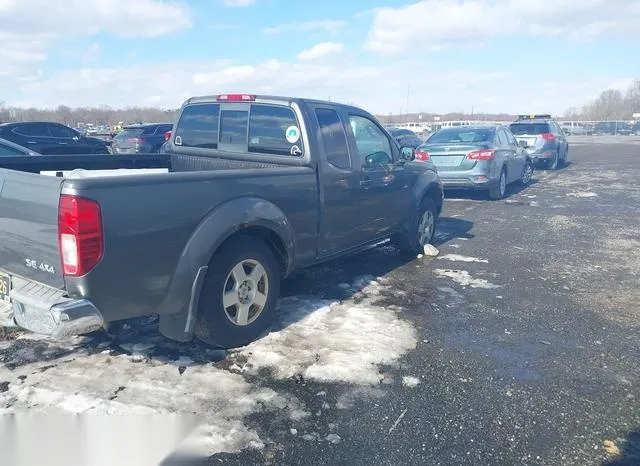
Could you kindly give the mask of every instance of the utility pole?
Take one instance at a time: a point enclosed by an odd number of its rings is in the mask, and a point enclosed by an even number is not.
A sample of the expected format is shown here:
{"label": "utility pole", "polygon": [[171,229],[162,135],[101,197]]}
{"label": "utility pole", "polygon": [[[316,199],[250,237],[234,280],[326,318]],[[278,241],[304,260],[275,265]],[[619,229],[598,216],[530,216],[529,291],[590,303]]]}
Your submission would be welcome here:
{"label": "utility pole", "polygon": [[410,91],[410,87],[408,84],[407,88],[406,105],[406,122],[408,122],[409,114],[409,105]]}

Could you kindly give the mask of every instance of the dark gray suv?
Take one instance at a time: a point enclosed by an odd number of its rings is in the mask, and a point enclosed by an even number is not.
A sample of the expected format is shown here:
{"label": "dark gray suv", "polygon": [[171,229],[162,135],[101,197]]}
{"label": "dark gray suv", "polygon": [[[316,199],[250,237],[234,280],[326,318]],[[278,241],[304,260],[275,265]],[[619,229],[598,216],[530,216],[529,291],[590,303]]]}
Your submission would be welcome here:
{"label": "dark gray suv", "polygon": [[547,166],[546,168],[553,170],[564,166],[568,159],[569,146],[566,135],[557,123],[552,119],[551,115],[542,114],[544,115],[520,115],[517,120],[509,125],[509,128],[517,140],[519,145],[524,148],[531,159],[535,164]]}

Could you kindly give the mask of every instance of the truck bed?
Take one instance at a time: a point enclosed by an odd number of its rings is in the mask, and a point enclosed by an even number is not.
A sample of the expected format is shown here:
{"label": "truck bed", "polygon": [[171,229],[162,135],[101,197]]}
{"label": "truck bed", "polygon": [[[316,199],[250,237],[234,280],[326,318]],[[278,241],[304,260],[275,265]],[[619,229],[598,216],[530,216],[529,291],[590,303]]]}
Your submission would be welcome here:
{"label": "truck bed", "polygon": [[[310,167],[211,158],[173,156],[171,160],[171,167],[152,171],[111,168],[102,174],[87,163],[87,169],[66,172],[50,165],[45,171],[67,176],[50,176],[0,168],[0,276],[16,283],[23,279],[76,296],[89,296],[108,321],[156,312],[160,309],[172,311],[168,295],[182,253],[203,220],[216,208],[222,208],[235,199],[253,199],[252,203],[237,204],[224,218],[264,204],[264,210],[276,205],[284,210],[303,240],[299,250],[315,253],[319,208],[319,197],[315,170]],[[61,259],[58,242],[58,204],[62,194],[73,194],[97,201],[100,205],[104,235],[104,257],[86,277],[65,277],[61,271]]]}

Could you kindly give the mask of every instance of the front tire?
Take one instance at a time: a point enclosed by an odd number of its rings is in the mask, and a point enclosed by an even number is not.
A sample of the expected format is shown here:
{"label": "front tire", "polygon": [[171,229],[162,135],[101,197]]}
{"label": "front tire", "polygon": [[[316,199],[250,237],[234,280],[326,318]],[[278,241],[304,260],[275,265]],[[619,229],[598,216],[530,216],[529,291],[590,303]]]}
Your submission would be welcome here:
{"label": "front tire", "polygon": [[495,200],[499,200],[505,197],[506,191],[506,169],[502,168],[499,180],[497,185],[489,190],[489,195],[490,199]]}
{"label": "front tire", "polygon": [[226,242],[211,260],[198,303],[198,313],[194,331],[196,337],[203,342],[216,347],[231,348],[243,346],[257,339],[272,323],[275,315],[280,288],[281,270],[274,253],[263,241],[249,235],[240,235]]}
{"label": "front tire", "polygon": [[421,253],[426,245],[431,243],[434,237],[437,223],[438,212],[438,208],[434,199],[427,197],[422,202],[417,216],[409,227],[409,231],[405,232],[399,241],[399,247],[403,253],[413,255]]}

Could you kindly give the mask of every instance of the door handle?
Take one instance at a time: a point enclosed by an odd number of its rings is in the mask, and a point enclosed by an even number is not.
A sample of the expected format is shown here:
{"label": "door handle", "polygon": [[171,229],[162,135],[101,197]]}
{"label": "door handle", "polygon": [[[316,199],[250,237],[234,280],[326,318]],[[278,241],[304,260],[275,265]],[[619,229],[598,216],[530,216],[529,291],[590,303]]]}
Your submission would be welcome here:
{"label": "door handle", "polygon": [[36,141],[27,141],[28,144],[36,144]]}
{"label": "door handle", "polygon": [[66,145],[69,143],[65,142],[59,142],[60,145]]}

